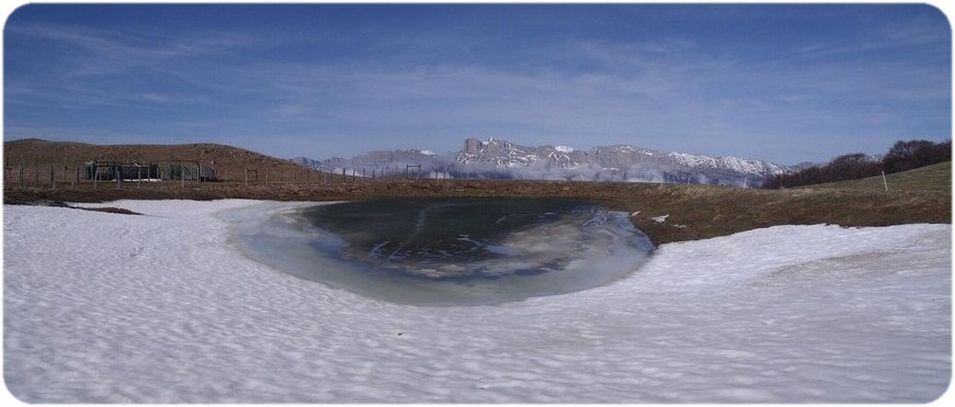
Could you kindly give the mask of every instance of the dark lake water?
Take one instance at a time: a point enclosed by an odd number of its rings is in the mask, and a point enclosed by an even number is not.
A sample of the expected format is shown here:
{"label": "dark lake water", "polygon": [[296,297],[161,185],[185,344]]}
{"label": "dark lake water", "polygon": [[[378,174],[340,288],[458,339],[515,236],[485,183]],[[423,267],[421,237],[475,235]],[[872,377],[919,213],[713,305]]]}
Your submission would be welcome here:
{"label": "dark lake water", "polygon": [[468,305],[491,304],[544,295],[562,294],[608,284],[633,272],[646,261],[653,248],[648,238],[633,227],[625,213],[610,211],[594,202],[550,199],[388,199],[318,205],[292,211],[276,211],[255,221],[249,219],[237,228],[238,242],[245,252],[255,259],[302,278],[365,295],[401,303],[420,305]]}

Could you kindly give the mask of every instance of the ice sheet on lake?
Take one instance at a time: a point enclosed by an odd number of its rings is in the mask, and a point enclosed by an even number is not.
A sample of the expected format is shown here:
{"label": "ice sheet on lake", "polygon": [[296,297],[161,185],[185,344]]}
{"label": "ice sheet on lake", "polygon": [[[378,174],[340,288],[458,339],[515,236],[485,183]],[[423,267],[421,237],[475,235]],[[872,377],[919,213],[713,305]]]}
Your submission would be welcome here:
{"label": "ice sheet on lake", "polygon": [[712,239],[663,245],[641,271],[605,287],[493,306],[421,307],[389,303],[282,274],[239,254],[229,243],[230,224],[212,215],[221,210],[264,205],[253,201],[124,201],[108,203],[146,214],[133,216],[45,207],[4,206],[4,376],[9,390],[24,401],[39,402],[599,402],[736,401],[925,402],[946,390],[951,372],[951,225],[908,225],[879,228],[842,228],[835,226],[781,226]]}
{"label": "ice sheet on lake", "polygon": [[[255,260],[304,279],[403,304],[449,306],[491,304],[520,300],[534,296],[561,294],[609,284],[634,272],[647,261],[652,245],[646,236],[634,228],[625,213],[605,210],[598,205],[526,200],[460,200],[376,201],[367,208],[360,203],[339,207],[288,208],[287,204],[267,204],[220,212],[218,216],[234,224],[233,244]],[[515,211],[512,216],[529,218],[506,226],[490,227],[477,218],[477,224],[456,217],[498,217],[492,212]],[[349,243],[345,237],[324,230],[321,219],[337,222],[335,228],[356,237]],[[527,216],[539,207],[562,206],[557,212]],[[336,211],[317,219],[313,226],[308,214],[318,210]],[[414,218],[413,228],[401,228],[402,218]],[[388,205],[407,205],[411,210],[388,210]],[[386,217],[396,224],[381,224],[379,217]],[[360,216],[371,216],[373,220],[365,221]],[[392,260],[398,252],[400,259]],[[384,245],[390,246],[381,254]]]}

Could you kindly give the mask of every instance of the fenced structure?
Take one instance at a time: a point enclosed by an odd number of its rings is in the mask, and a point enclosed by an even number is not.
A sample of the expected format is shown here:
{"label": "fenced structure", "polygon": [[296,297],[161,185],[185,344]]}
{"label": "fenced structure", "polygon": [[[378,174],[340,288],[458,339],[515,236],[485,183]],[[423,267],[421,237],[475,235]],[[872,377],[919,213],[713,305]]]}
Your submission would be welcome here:
{"label": "fenced structure", "polygon": [[158,163],[159,169],[159,178],[163,180],[181,180],[192,181],[213,182],[217,180],[217,172],[214,166],[208,165],[205,166],[198,162],[192,161],[162,161]]}
{"label": "fenced structure", "polygon": [[144,179],[151,180],[160,178],[160,174],[159,165],[154,163],[142,164],[134,163],[101,162],[93,161],[89,161],[84,164],[84,174],[86,180],[108,181],[117,180],[140,180]]}
{"label": "fenced structure", "polygon": [[85,179],[92,181],[111,181],[115,180],[128,181],[138,181],[147,180],[151,181],[170,180],[205,181],[215,181],[217,176],[214,168],[210,166],[202,166],[199,162],[189,161],[164,161],[151,163],[125,162],[100,162],[95,160],[86,162],[84,166]]}

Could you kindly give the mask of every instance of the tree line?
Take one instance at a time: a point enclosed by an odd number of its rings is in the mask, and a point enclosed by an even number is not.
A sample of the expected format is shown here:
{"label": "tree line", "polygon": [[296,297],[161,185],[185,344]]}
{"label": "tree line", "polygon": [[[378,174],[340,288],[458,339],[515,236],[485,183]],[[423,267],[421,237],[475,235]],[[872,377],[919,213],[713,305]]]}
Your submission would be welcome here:
{"label": "tree line", "polygon": [[771,176],[764,182],[763,187],[773,189],[783,188],[863,178],[880,175],[883,170],[886,174],[904,171],[951,160],[952,153],[951,140],[937,143],[925,140],[897,141],[884,156],[872,156],[862,153],[855,153],[838,156],[828,163],[809,167],[798,171]]}

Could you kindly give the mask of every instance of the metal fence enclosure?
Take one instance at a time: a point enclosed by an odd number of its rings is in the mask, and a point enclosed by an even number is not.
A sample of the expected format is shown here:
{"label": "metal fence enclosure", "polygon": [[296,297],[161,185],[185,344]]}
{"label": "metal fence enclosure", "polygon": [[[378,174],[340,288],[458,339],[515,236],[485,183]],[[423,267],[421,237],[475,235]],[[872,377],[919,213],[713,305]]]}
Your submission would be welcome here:
{"label": "metal fence enclosure", "polygon": [[135,163],[107,162],[87,161],[85,165],[85,180],[177,180],[200,181],[216,181],[215,169],[210,166],[202,166],[199,162],[185,161],[164,161],[153,163]]}

